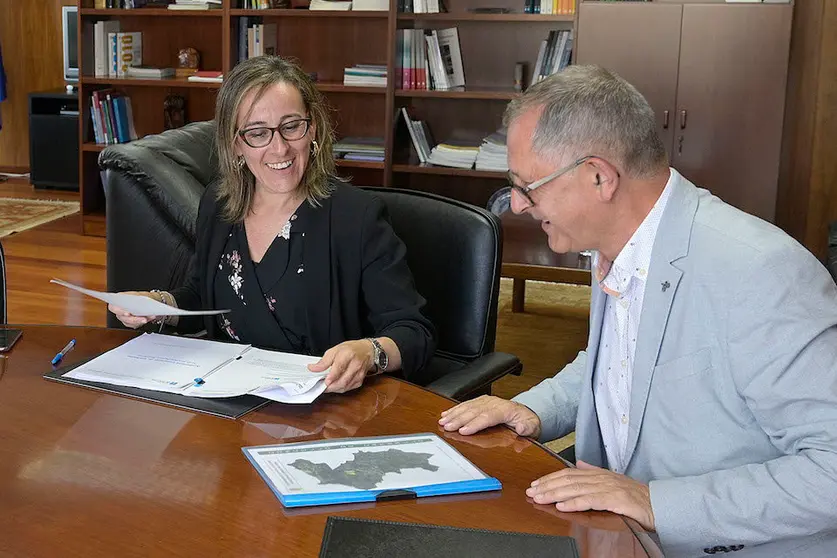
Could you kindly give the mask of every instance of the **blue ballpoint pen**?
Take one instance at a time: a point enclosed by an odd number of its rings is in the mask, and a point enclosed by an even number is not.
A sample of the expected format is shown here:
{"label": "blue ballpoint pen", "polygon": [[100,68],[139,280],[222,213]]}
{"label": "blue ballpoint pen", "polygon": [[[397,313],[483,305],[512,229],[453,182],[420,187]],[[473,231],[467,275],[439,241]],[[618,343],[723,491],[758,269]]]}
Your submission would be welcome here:
{"label": "blue ballpoint pen", "polygon": [[55,355],[51,362],[53,366],[54,365],[58,364],[69,351],[73,349],[76,343],[76,339],[72,339],[60,352]]}

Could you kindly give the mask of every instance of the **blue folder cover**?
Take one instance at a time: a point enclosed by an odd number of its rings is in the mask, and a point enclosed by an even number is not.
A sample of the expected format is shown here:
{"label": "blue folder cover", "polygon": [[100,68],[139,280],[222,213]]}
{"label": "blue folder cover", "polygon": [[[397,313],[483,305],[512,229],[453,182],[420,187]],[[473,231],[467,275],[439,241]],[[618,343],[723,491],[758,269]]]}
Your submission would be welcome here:
{"label": "blue folder cover", "polygon": [[[396,489],[376,490],[362,490],[297,494],[284,494],[272,481],[266,472],[253,456],[253,452],[268,448],[280,448],[289,446],[287,443],[278,445],[258,446],[242,448],[243,453],[262,477],[271,490],[284,506],[290,508],[297,507],[380,501],[394,499],[404,499],[499,490],[503,487],[498,479],[485,475],[484,478],[436,484],[425,484],[418,486],[404,486]],[[404,436],[384,436],[380,437],[347,439],[356,441],[371,440],[385,440],[393,438],[404,438]],[[414,434],[413,436],[436,437],[436,434]],[[293,446],[304,446],[308,443],[302,442]],[[332,443],[340,440],[327,440]],[[457,454],[456,450],[450,449]]]}

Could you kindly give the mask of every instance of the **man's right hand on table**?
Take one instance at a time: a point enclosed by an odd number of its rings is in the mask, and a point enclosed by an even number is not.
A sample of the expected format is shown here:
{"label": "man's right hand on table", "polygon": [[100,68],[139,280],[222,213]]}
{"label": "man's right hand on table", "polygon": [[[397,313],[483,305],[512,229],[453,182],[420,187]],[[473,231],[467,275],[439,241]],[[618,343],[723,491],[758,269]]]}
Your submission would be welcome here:
{"label": "man's right hand on table", "polygon": [[456,431],[464,435],[470,435],[492,426],[500,424],[504,424],[514,429],[517,434],[521,436],[538,437],[541,431],[541,423],[539,418],[531,409],[519,403],[492,396],[481,396],[475,399],[464,402],[452,408],[442,412],[439,424],[447,431]]}

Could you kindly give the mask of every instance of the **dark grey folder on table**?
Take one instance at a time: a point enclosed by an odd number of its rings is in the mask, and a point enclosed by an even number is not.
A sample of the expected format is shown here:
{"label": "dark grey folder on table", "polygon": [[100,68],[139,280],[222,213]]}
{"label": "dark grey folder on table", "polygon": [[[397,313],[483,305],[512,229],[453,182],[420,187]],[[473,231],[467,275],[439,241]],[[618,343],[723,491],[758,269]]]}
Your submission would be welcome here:
{"label": "dark grey folder on table", "polygon": [[346,517],[328,517],[319,556],[323,558],[450,558],[578,558],[578,552],[574,539],[568,537],[463,528],[361,519]]}
{"label": "dark grey folder on table", "polygon": [[205,398],[191,397],[170,393],[75,379],[65,377],[65,374],[84,363],[84,361],[70,366],[58,368],[43,375],[46,379],[121,395],[146,401],[155,402],[187,410],[195,411],[231,419],[236,419],[271,402],[261,397],[250,395],[231,398]]}

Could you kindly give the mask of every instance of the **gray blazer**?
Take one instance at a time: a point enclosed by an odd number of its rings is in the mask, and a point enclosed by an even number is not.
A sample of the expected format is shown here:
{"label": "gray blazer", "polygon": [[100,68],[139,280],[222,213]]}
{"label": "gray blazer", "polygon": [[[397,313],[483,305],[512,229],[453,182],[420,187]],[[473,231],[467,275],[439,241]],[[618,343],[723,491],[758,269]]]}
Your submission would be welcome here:
{"label": "gray blazer", "polygon": [[[627,476],[649,484],[658,537],[667,556],[704,556],[714,547],[739,548],[735,558],[796,556],[837,558],[837,288],[826,270],[809,252],[778,228],[734,208],[687,181],[672,169],[673,190],[662,217],[653,249],[636,347],[630,408]],[[576,456],[594,465],[607,467],[596,414],[592,379],[599,343],[606,295],[593,284],[588,348],[556,375],[513,399],[537,412],[543,424],[542,440],[551,440],[576,430]]]}

